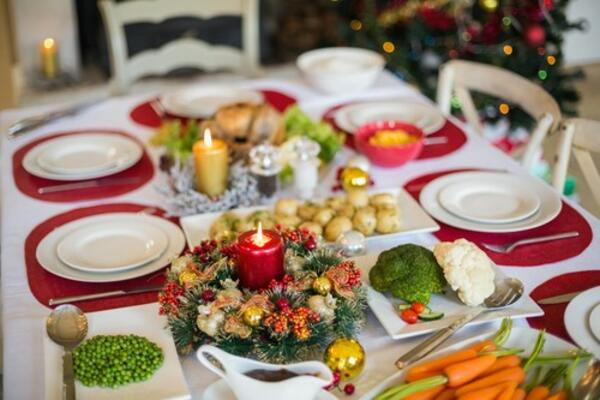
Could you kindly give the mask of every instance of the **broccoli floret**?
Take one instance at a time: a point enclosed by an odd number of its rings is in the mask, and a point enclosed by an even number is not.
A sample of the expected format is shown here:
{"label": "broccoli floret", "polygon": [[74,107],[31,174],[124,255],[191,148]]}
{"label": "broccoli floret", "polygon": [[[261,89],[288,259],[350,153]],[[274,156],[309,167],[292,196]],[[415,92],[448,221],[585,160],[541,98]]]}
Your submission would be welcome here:
{"label": "broccoli floret", "polygon": [[431,293],[441,293],[446,285],[445,279],[442,271],[431,251],[423,247],[412,244],[404,244],[381,253],[375,265],[369,273],[370,282],[374,289],[381,292],[390,291],[392,295],[408,302],[418,301],[425,304],[429,302]]}

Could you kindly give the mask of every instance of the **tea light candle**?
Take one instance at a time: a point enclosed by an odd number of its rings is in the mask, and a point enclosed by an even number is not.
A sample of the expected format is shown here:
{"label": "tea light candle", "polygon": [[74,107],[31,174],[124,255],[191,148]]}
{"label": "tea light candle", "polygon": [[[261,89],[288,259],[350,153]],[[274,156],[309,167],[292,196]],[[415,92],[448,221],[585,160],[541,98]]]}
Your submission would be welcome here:
{"label": "tea light candle", "polygon": [[297,195],[302,199],[308,199],[312,198],[318,182],[318,173],[319,161],[317,157],[320,151],[320,146],[315,142],[305,138],[299,138],[294,144],[294,157],[291,163],[294,173],[294,187]]}
{"label": "tea light candle", "polygon": [[259,222],[257,230],[248,231],[240,235],[237,241],[238,263],[238,276],[242,287],[254,290],[265,288],[274,279],[278,280],[282,278],[284,274],[284,250],[283,241],[280,235],[274,231],[262,229],[262,224]]}
{"label": "tea light candle", "polygon": [[58,46],[56,42],[53,38],[46,38],[41,42],[40,47],[41,69],[42,74],[46,78],[53,78],[57,75],[58,69],[58,63],[57,58]]}
{"label": "tea light candle", "polygon": [[224,192],[227,186],[229,165],[228,150],[228,146],[224,141],[212,138],[210,130],[205,129],[203,140],[196,142],[193,147],[196,177],[196,190],[209,196],[216,196]]}

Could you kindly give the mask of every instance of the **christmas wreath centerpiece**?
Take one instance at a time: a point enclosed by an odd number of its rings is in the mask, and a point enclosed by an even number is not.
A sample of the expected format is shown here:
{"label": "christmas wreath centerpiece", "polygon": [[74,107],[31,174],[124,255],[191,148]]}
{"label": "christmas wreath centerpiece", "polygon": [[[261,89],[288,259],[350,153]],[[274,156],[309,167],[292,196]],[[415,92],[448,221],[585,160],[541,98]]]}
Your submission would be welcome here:
{"label": "christmas wreath centerpiece", "polygon": [[[320,245],[314,235],[307,230],[265,231],[266,238],[274,243],[271,255],[264,256],[270,249],[259,248],[255,255],[259,258],[249,260],[244,248],[243,235],[255,240],[257,231],[263,239],[261,228],[241,235],[235,242],[204,241],[192,251],[174,260],[167,272],[167,282],[159,294],[160,312],[167,316],[169,328],[180,353],[185,354],[206,343],[211,343],[230,353],[251,356],[273,363],[284,363],[308,358],[323,350],[333,339],[355,337],[364,321],[364,311],[366,307],[366,291],[361,282],[360,271],[352,261],[343,259],[336,251]],[[282,264],[279,276],[264,282],[257,287],[257,276],[265,270],[268,276],[280,260]],[[281,253],[281,259],[277,260],[277,252]]]}

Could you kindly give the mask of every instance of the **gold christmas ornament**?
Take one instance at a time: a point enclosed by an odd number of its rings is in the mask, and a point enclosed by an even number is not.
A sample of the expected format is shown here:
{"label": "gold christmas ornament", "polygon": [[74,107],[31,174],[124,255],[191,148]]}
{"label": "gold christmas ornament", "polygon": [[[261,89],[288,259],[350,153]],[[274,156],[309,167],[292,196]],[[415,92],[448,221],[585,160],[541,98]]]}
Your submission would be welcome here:
{"label": "gold christmas ornament", "polygon": [[324,362],[333,372],[337,371],[340,375],[340,379],[352,379],[361,373],[364,367],[365,361],[365,352],[359,342],[353,339],[341,338],[333,341],[327,348],[324,355]]}
{"label": "gold christmas ornament", "polygon": [[192,285],[198,281],[198,275],[195,273],[191,271],[183,271],[179,276],[179,281],[181,285]]}
{"label": "gold christmas ornament", "polygon": [[489,12],[495,12],[498,8],[499,4],[499,0],[478,0],[479,5],[484,11]]}
{"label": "gold christmas ornament", "polygon": [[356,167],[347,167],[342,170],[341,176],[341,183],[344,190],[347,191],[355,189],[359,189],[366,188],[369,183],[369,173],[360,168]]}
{"label": "gold christmas ornament", "polygon": [[243,319],[245,323],[249,326],[254,327],[258,326],[261,322],[265,313],[264,309],[258,306],[249,306],[243,313]]}
{"label": "gold christmas ornament", "polygon": [[324,276],[316,278],[313,282],[312,287],[314,291],[321,295],[326,295],[331,291],[332,285],[330,279]]}

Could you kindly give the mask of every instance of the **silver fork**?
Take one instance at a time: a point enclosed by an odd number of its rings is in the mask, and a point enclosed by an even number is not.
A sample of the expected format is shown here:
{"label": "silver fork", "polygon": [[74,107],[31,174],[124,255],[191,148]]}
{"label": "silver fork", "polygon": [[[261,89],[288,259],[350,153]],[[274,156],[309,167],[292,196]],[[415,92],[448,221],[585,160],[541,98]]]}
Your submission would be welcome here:
{"label": "silver fork", "polygon": [[502,245],[498,245],[483,243],[480,244],[489,250],[499,253],[510,253],[517,247],[525,245],[540,243],[544,242],[577,237],[579,236],[579,231],[569,231],[563,233],[541,236],[523,239],[508,244]]}

